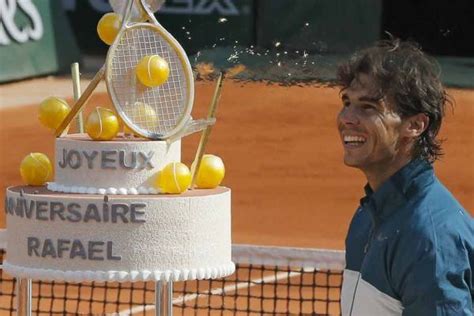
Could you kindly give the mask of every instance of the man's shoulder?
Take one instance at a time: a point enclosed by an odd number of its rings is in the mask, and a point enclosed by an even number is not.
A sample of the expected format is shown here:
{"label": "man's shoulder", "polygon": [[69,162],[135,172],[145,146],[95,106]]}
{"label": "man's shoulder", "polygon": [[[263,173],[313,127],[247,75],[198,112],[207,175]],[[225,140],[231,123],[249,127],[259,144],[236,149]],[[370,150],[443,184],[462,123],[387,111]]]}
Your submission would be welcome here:
{"label": "man's shoulder", "polygon": [[451,193],[439,180],[436,179],[425,191],[413,196],[412,199],[407,201],[406,209],[403,215],[407,223],[407,228],[414,234],[431,236],[433,232],[441,231],[459,231],[459,229],[464,229],[473,234],[473,220],[471,216]]}
{"label": "man's shoulder", "polygon": [[472,217],[445,187],[437,180],[433,185],[416,199],[408,202],[404,211],[399,216],[398,223],[400,228],[399,240],[410,245],[410,249],[415,252],[418,251],[425,253],[428,249],[433,248],[440,250],[451,247],[457,247],[464,245],[472,249],[474,246],[474,221]]}
{"label": "man's shoulder", "polygon": [[422,195],[426,206],[427,205],[434,209],[460,209],[465,211],[464,207],[460,203],[456,198],[449,190],[439,179],[435,177],[433,182],[429,186],[426,192],[426,194]]}

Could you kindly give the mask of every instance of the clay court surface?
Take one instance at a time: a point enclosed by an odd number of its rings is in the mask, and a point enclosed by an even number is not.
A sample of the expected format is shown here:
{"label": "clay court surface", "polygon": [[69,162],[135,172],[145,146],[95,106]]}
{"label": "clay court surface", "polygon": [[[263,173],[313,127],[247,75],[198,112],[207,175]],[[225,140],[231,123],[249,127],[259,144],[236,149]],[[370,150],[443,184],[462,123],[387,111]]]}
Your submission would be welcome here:
{"label": "clay court surface", "polygon": [[[363,193],[364,179],[359,171],[345,167],[342,162],[342,150],[335,126],[335,117],[340,108],[338,89],[312,86],[300,87],[285,87],[260,83],[242,83],[226,81],[218,113],[218,122],[211,135],[207,152],[221,156],[226,164],[227,172],[224,184],[232,188],[233,242],[238,243],[343,249],[345,233],[354,210]],[[474,215],[474,136],[472,128],[474,120],[474,90],[449,90],[456,102],[454,112],[449,110],[440,136],[445,139],[445,158],[435,164],[437,174],[470,213]],[[8,107],[9,99],[5,95],[11,85],[2,85],[0,89],[0,100],[3,106],[0,110],[0,178],[1,206],[3,210],[4,193],[7,186],[21,184],[18,168],[23,157],[30,152],[44,152],[53,160],[54,138],[53,133],[40,126],[37,117],[37,103]],[[205,116],[214,86],[212,82],[197,82],[194,115],[196,119]],[[198,135],[184,139],[182,146],[183,161],[189,165],[194,156]],[[106,94],[101,92],[92,98],[86,112],[94,106],[111,104]],[[55,94],[55,87],[52,83],[48,89],[41,88],[45,97]],[[0,216],[0,227],[5,227],[5,219],[3,211]],[[26,95],[31,91],[26,90],[22,93]]]}

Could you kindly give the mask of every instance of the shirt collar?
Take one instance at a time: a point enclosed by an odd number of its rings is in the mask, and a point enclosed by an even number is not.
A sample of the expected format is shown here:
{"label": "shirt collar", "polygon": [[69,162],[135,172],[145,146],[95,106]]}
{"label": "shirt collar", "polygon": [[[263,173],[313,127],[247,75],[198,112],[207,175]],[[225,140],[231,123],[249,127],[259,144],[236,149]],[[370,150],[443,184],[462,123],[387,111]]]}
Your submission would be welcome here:
{"label": "shirt collar", "polygon": [[395,211],[400,208],[401,204],[405,202],[412,196],[433,182],[434,176],[433,168],[430,163],[425,160],[419,159],[414,159],[399,170],[387,180],[374,192],[368,184],[364,187],[366,195],[361,201],[361,205],[365,208],[368,208],[376,223],[378,223],[388,217]]}

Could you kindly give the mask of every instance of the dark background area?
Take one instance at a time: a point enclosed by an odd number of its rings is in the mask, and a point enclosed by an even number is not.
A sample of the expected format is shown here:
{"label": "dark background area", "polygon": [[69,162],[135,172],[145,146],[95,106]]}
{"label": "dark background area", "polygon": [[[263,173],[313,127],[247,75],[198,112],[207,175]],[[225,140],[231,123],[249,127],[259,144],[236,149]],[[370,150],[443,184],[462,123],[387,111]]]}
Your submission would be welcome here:
{"label": "dark background area", "polygon": [[[333,79],[334,67],[341,58],[378,40],[387,38],[389,32],[393,36],[418,42],[424,51],[436,57],[443,69],[443,82],[460,87],[471,87],[474,82],[474,0],[259,0],[166,0],[165,4],[156,15],[158,20],[181,44],[189,56],[192,64],[209,63],[219,68],[228,68],[240,64],[255,72],[247,74],[247,79],[262,80],[303,80],[317,78],[324,81]],[[39,39],[15,40],[13,25],[24,31],[34,24],[19,0],[9,3],[16,8],[13,23],[6,14],[2,16],[7,31],[0,40],[10,42],[0,46],[0,83],[34,76],[55,73],[69,73],[69,65],[75,61],[104,59],[109,47],[100,41],[96,32],[97,23],[104,14],[113,10],[107,0],[32,0],[44,24],[44,33]],[[23,60],[20,68],[16,60]]]}
{"label": "dark background area", "polygon": [[[199,6],[201,1],[191,1],[195,5],[190,9],[184,5],[168,0],[163,8],[155,14],[158,20],[180,43],[189,54],[193,54],[202,49],[220,46],[240,45],[247,46],[253,45],[255,32],[254,19],[254,0],[238,0],[228,1],[232,6],[226,5],[226,1],[217,1],[218,6]],[[71,24],[82,53],[91,54],[105,54],[109,46],[103,43],[97,36],[96,27],[99,20],[107,11],[98,11],[92,7],[89,1],[80,0],[80,5],[76,4],[74,9],[66,10],[66,14]],[[212,1],[207,1],[208,4],[212,5]],[[188,14],[184,11],[193,11]],[[219,21],[224,18],[224,22]],[[109,7],[109,11],[113,10]]]}
{"label": "dark background area", "polygon": [[[379,38],[387,38],[386,31],[403,39],[410,39],[419,43],[424,50],[434,55],[474,57],[474,0],[385,0],[381,2],[377,0],[249,0],[217,1],[215,7],[207,13],[177,13],[181,8],[178,1],[168,0],[164,8],[157,13],[157,17],[161,24],[175,36],[189,54],[194,54],[200,50],[233,45],[248,47],[252,45],[270,49],[277,42],[288,49],[305,49],[312,53],[346,53],[365,46]],[[105,54],[108,47],[99,40],[95,31],[97,22],[105,12],[96,11],[89,1],[80,1],[73,10],[66,11],[82,52],[88,54]],[[201,1],[195,0],[193,10],[199,10]],[[213,1],[207,1],[209,8]]]}
{"label": "dark background area", "polygon": [[474,57],[474,0],[452,0],[448,1],[444,0],[386,0],[383,2],[382,19],[382,28],[381,37],[386,30],[397,37],[404,39],[411,39],[416,41],[422,46],[425,51],[435,55],[466,56]]}

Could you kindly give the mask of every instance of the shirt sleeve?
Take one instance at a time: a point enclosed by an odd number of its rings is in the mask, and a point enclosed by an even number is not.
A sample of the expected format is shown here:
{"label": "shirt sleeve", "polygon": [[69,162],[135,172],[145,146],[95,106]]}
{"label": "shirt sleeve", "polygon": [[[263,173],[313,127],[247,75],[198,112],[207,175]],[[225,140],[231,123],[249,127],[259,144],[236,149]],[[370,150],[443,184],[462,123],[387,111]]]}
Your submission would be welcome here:
{"label": "shirt sleeve", "polygon": [[392,267],[395,287],[404,308],[402,315],[409,316],[437,315],[448,316],[474,315],[473,306],[472,243],[464,239],[459,235],[432,234],[432,236],[411,236],[404,243],[406,248],[404,253],[411,256],[397,256]]}

